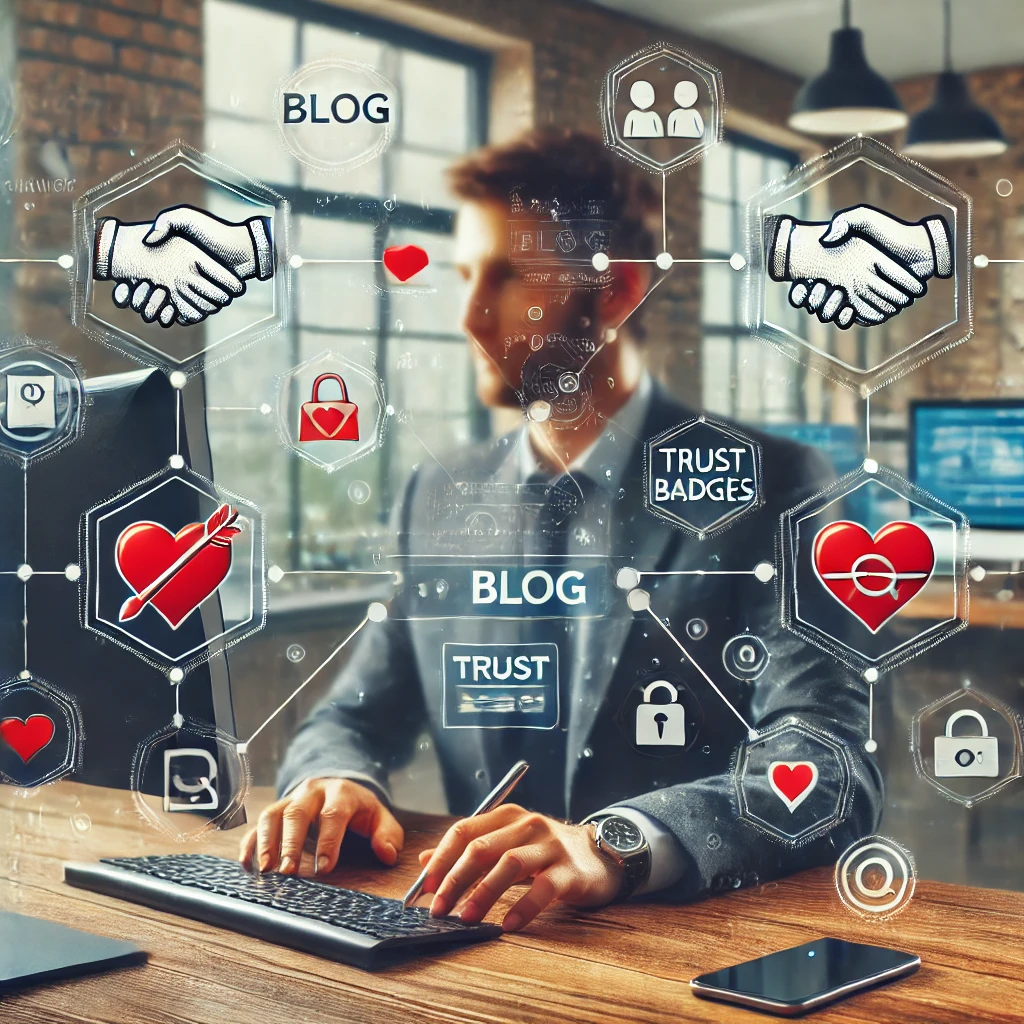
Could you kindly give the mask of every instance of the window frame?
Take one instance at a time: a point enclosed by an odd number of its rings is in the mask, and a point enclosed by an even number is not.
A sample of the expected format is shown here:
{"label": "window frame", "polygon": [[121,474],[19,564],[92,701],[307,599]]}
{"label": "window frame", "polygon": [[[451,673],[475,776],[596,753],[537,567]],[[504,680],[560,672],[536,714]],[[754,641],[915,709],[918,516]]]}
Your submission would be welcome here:
{"label": "window frame", "polygon": [[[469,135],[467,152],[487,142],[489,126],[489,100],[493,59],[492,54],[385,19],[312,0],[227,0],[240,5],[288,17],[296,23],[294,67],[302,67],[302,28],[309,24],[366,36],[383,44],[463,65],[469,73],[468,120]],[[324,191],[305,188],[301,183],[287,185],[267,179],[267,183],[288,200],[294,217],[309,216],[373,227],[371,259],[380,261],[392,231],[410,230],[449,236],[453,231],[455,210],[442,207],[425,208],[404,202],[389,209],[386,198],[390,193],[386,162],[381,195],[362,193],[332,194],[329,203],[317,203]],[[288,564],[293,571],[302,568],[302,465],[297,457],[288,460]],[[387,386],[386,356],[390,339],[399,336],[392,326],[391,303],[381,264],[375,265],[376,292],[375,359]],[[291,322],[284,334],[291,366],[302,361],[300,334],[323,334],[364,338],[367,331],[349,327],[328,328],[300,323],[297,298],[293,293]],[[391,455],[386,445],[380,452],[377,492],[380,496],[377,521],[385,524],[393,500]],[[468,408],[471,439],[484,439],[490,432],[490,416],[471,389]],[[414,340],[466,343],[463,335],[456,330],[409,335]],[[256,119],[216,109],[217,117],[249,124]],[[449,152],[412,144],[410,151],[455,156]]]}

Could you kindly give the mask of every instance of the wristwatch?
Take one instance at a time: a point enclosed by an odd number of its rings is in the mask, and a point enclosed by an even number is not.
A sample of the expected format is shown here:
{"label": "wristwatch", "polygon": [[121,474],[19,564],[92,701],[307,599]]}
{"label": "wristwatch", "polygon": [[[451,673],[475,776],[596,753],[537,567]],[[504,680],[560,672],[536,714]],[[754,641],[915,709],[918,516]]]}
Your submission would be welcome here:
{"label": "wristwatch", "polygon": [[628,897],[649,877],[651,868],[651,854],[650,847],[644,834],[630,819],[614,814],[591,818],[585,823],[595,825],[595,841],[598,849],[623,869],[622,881],[618,897],[623,898]]}

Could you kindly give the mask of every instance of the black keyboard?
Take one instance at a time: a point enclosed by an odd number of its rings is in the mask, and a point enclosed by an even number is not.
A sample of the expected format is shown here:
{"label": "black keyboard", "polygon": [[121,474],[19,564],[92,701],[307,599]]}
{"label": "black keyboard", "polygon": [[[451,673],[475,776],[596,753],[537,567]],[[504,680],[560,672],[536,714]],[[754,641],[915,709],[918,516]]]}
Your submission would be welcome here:
{"label": "black keyboard", "polygon": [[199,854],[103,859],[97,864],[65,864],[65,880],[68,884],[186,916],[370,970],[406,957],[434,952],[443,944],[471,942],[501,935],[500,926],[489,924],[465,924],[455,917],[431,918],[426,908],[404,908],[401,901],[345,889],[309,879],[273,873],[253,876],[235,861]]}

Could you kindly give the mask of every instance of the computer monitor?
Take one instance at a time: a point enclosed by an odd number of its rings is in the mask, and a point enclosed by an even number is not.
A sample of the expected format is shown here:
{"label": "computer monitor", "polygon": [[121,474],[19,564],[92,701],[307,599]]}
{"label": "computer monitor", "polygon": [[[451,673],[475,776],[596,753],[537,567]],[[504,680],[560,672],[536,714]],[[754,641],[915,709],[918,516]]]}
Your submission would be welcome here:
{"label": "computer monitor", "polygon": [[[17,498],[0,502],[0,552],[4,567],[20,565],[26,547],[38,569],[58,570],[81,561],[80,530],[83,513],[169,465],[168,456],[176,450],[176,393],[163,371],[149,369],[85,379],[82,431],[73,443],[49,457],[29,463],[27,474],[27,523],[23,521],[21,494],[24,484],[22,467],[10,459],[0,460],[0,493]],[[72,584],[60,572],[35,576],[27,587],[13,574],[0,575],[0,609],[5,627],[0,631],[0,681],[15,677],[24,664],[22,617],[28,617],[27,654],[30,671],[73,699],[80,717],[85,753],[73,780],[100,786],[129,789],[134,753],[145,738],[170,725],[176,702],[167,676],[122,646],[81,626],[79,584]],[[216,658],[191,670],[186,679],[189,715],[233,736],[234,723],[226,658]],[[201,383],[195,382],[185,391],[180,426],[181,452],[187,464],[208,478],[210,461]]]}
{"label": "computer monitor", "polygon": [[974,529],[1024,530],[1024,400],[940,401],[922,401],[911,402],[908,447],[909,475],[915,483],[966,515]]}

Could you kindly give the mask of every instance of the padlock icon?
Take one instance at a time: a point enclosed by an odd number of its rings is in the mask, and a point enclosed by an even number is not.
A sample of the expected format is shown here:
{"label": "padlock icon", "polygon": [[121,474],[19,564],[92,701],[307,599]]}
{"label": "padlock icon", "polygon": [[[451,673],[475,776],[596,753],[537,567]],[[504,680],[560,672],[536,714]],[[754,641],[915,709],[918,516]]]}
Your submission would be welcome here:
{"label": "padlock icon", "polygon": [[[341,376],[335,373],[323,373],[316,378],[311,389],[311,400],[302,404],[300,412],[299,442],[320,441],[359,441],[357,406],[348,399],[347,387]],[[321,385],[328,380],[336,382],[340,389],[340,399],[322,401],[320,397]]]}
{"label": "padlock icon", "polygon": [[[962,709],[953,713],[947,720],[944,735],[934,737],[934,776],[941,778],[974,777],[994,778],[999,776],[998,757],[998,737],[989,736],[987,722],[978,711],[971,709]],[[975,719],[981,727],[981,736],[955,736],[952,732],[957,721],[966,716]]]}
{"label": "padlock icon", "polygon": [[[675,686],[666,680],[656,680],[647,685],[643,691],[643,702],[637,707],[636,722],[636,745],[641,746],[685,746],[685,714],[683,706],[678,701],[678,692]],[[671,694],[671,703],[661,704],[651,704],[651,697],[654,691],[660,688],[667,688]]]}

